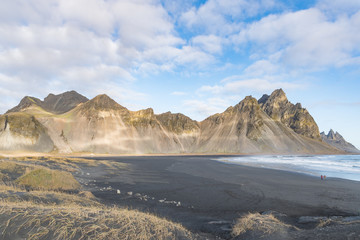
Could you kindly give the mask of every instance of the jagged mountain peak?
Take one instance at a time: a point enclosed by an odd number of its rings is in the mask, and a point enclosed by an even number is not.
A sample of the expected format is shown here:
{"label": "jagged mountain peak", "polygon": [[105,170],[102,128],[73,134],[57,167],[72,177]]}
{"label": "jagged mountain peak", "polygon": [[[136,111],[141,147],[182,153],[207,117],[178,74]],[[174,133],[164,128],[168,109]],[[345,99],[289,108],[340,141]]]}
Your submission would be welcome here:
{"label": "jagged mountain peak", "polygon": [[246,96],[243,100],[239,102],[239,106],[256,106],[258,105],[258,101],[254,98],[251,96]]}
{"label": "jagged mountain peak", "polygon": [[308,111],[304,107],[303,109],[300,103],[298,103],[295,105],[288,101],[285,93],[282,89],[278,89],[273,91],[269,97],[264,97],[259,100],[261,107],[264,111],[269,116],[276,121],[279,121],[292,129],[297,133],[307,137],[320,140],[321,139],[319,130],[317,125],[315,121]]}
{"label": "jagged mountain peak", "polygon": [[336,139],[336,135],[334,131],[332,130],[334,129],[330,129],[329,133],[327,134],[327,138],[330,139],[335,140]]}
{"label": "jagged mountain peak", "polygon": [[336,132],[332,129],[331,128],[327,135],[323,132],[322,131],[321,136],[322,140],[330,145],[347,152],[354,153],[359,153],[360,151],[354,146],[350,143],[346,141],[342,135],[340,133]]}
{"label": "jagged mountain peak", "polygon": [[258,101],[259,104],[262,105],[268,100],[270,96],[266,94],[263,94],[263,95]]}

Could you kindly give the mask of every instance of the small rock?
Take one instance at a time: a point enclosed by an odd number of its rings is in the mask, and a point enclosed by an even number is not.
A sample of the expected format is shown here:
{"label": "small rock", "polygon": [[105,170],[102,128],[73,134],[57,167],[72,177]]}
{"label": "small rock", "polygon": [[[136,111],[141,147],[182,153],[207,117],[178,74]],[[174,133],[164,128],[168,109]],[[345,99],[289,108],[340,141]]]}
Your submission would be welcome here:
{"label": "small rock", "polygon": [[121,192],[118,188],[117,190],[117,194],[121,194]]}
{"label": "small rock", "polygon": [[89,176],[90,174],[91,173],[87,173],[85,174]]}
{"label": "small rock", "polygon": [[127,192],[128,195],[131,196],[133,195],[133,192]]}

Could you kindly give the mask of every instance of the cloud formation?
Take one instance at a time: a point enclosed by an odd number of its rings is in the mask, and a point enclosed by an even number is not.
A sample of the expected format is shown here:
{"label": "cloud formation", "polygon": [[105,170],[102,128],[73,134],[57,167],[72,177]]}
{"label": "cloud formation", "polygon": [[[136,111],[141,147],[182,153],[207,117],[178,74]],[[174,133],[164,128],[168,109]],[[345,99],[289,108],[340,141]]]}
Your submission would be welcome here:
{"label": "cloud formation", "polygon": [[93,95],[100,91],[115,92],[114,97],[118,99],[134,99],[145,94],[132,90],[131,82],[135,82],[139,74],[150,74],[169,71],[173,71],[178,67],[184,67],[188,65],[195,68],[207,66],[215,62],[215,58],[199,47],[194,47],[189,44],[176,33],[173,20],[160,2],[149,0],[123,0],[119,1],[89,0],[70,1],[64,0],[36,0],[32,1],[10,0],[4,0],[0,7],[0,71],[3,81],[16,78],[17,84],[1,85],[8,90],[3,92],[9,97],[19,97],[30,94],[38,96],[45,96],[49,92],[73,89]]}
{"label": "cloud formation", "polygon": [[278,61],[285,66],[292,68],[306,68],[312,70],[319,68],[331,66],[340,67],[346,65],[358,63],[358,54],[360,47],[358,43],[360,40],[360,32],[357,30],[360,25],[360,11],[350,16],[340,16],[333,20],[328,18],[326,14],[319,9],[314,8],[304,10],[274,15],[267,16],[256,22],[249,24],[237,34],[232,37],[235,44],[240,45],[252,44],[252,51],[256,54],[265,59],[274,54],[278,55]]}

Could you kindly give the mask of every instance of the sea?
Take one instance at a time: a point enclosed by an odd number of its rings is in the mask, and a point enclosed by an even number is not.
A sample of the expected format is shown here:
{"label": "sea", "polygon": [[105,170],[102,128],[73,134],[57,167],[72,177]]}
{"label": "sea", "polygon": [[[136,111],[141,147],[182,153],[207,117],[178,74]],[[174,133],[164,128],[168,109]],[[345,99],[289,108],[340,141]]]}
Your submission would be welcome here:
{"label": "sea", "polygon": [[319,177],[324,174],[328,178],[339,178],[357,181],[360,181],[360,155],[288,155],[264,155],[256,155],[252,156],[223,157],[215,160],[219,160],[228,163],[245,165],[249,166],[282,170],[306,174]]}

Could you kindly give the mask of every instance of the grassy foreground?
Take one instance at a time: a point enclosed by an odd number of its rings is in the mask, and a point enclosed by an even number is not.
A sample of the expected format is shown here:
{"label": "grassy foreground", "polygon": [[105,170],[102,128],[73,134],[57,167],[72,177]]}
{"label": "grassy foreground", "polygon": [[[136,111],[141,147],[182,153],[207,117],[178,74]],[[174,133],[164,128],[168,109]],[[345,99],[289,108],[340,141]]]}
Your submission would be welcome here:
{"label": "grassy foreground", "polygon": [[81,186],[72,175],[71,172],[78,170],[77,163],[92,165],[103,163],[77,159],[55,159],[20,158],[16,159],[4,159],[0,161],[0,239],[106,239],[195,239],[194,235],[179,224],[145,213],[137,211],[106,206],[98,202],[94,196],[89,192],[82,191]]}

